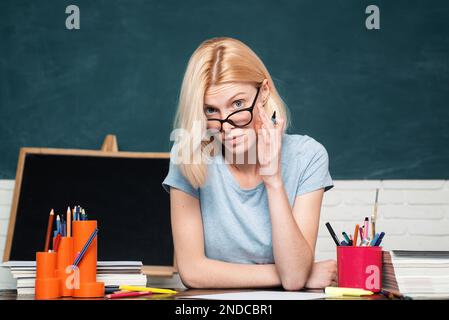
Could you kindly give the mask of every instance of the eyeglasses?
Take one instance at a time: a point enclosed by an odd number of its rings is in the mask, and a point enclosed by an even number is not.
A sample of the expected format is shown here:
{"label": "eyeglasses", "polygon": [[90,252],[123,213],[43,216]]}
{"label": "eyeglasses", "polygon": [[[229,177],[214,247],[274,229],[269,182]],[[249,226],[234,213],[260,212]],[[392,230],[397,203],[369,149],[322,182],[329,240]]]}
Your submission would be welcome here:
{"label": "eyeglasses", "polygon": [[241,128],[247,126],[252,121],[253,117],[253,110],[260,90],[260,86],[258,86],[256,95],[252,103],[251,107],[245,108],[231,113],[224,119],[207,119],[210,129],[221,131],[223,130],[222,125],[226,122],[237,128]]}

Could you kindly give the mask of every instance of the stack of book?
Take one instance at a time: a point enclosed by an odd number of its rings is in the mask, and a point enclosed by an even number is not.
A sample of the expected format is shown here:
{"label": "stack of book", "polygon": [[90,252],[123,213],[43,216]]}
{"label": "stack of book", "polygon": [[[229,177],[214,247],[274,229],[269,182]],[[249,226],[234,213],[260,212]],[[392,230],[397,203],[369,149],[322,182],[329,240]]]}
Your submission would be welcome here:
{"label": "stack of book", "polygon": [[449,299],[449,251],[401,251],[385,251],[383,255],[383,286],[385,290],[414,299]]}
{"label": "stack of book", "polygon": [[[105,286],[118,286],[123,285],[146,286],[147,282],[147,278],[145,274],[142,273],[142,262],[138,261],[98,261],[97,266],[97,281],[104,282]],[[2,264],[2,267],[10,268],[13,278],[17,279],[17,295],[33,295],[35,289],[36,267],[35,261],[10,261]]]}

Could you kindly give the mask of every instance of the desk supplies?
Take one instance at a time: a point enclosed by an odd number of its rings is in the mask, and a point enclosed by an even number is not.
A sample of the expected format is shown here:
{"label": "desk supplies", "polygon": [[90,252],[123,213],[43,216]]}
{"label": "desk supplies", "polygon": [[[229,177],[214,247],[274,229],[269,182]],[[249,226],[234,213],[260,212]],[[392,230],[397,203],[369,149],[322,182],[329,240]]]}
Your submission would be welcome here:
{"label": "desk supplies", "polygon": [[54,211],[55,210],[51,209],[48,220],[47,229],[46,235],[45,242],[44,252],[48,252],[50,243],[50,239],[53,226],[54,212]]}
{"label": "desk supplies", "polygon": [[118,287],[120,288],[118,289],[123,290],[130,291],[143,292],[162,293],[175,294],[178,292],[173,290],[167,289],[156,288],[146,287],[132,286],[126,285],[122,285]]}
{"label": "desk supplies", "polygon": [[354,231],[353,242],[353,246],[357,246],[358,235],[359,231],[359,226],[357,223]]}
{"label": "desk supplies", "polygon": [[136,297],[147,296],[152,294],[152,292],[129,292],[125,293],[121,293],[111,294],[107,294],[105,297],[108,299],[116,299],[127,298]]}
{"label": "desk supplies", "polygon": [[373,212],[371,216],[371,239],[374,239],[376,233],[375,226],[377,218],[378,197],[379,193],[379,190],[378,188],[376,189],[375,202]]}
{"label": "desk supplies", "polygon": [[60,281],[55,273],[57,258],[56,252],[36,252],[36,268],[35,291],[35,298],[39,300],[44,299],[54,299],[60,297]]}
{"label": "desk supplies", "polygon": [[328,296],[336,297],[341,296],[361,296],[372,295],[373,293],[372,291],[360,289],[353,288],[335,287],[326,287],[325,290],[325,294]]}
{"label": "desk supplies", "polygon": [[332,238],[337,246],[340,246],[340,242],[334,231],[329,222],[328,222],[325,224]]}
{"label": "desk supplies", "polygon": [[373,245],[376,246],[380,246],[381,243],[385,234],[384,232],[381,232],[375,244]]}
{"label": "desk supplies", "polygon": [[96,228],[92,233],[86,242],[82,249],[77,256],[74,262],[73,263],[73,267],[76,267],[79,263],[83,257],[85,253],[98,233],[98,229]]}
{"label": "desk supplies", "polygon": [[346,288],[358,288],[375,292],[379,292],[382,287],[382,248],[378,247],[364,246],[366,247],[358,246],[339,246],[337,248],[338,286]]}
{"label": "desk supplies", "polygon": [[[79,210],[78,205],[85,206],[84,212],[87,219],[95,217],[105,228],[100,228],[101,238],[98,249],[98,259],[103,261],[132,260],[137,256],[145,265],[142,269],[144,273],[157,277],[171,277],[176,270],[175,265],[170,218],[166,213],[170,211],[169,196],[160,183],[166,177],[170,163],[170,153],[127,152],[117,151],[115,137],[109,135],[102,150],[90,150],[43,148],[21,148],[19,156],[16,180],[3,261],[34,261],[36,252],[44,250],[45,232],[50,208],[54,208],[55,215],[63,213],[67,225],[66,212],[68,204],[73,209]],[[137,224],[130,223],[133,232],[127,233],[126,238],[116,236],[124,230],[123,212],[131,212]],[[148,201],[158,204],[153,206],[147,206]],[[107,199],[120,199],[120,201],[111,201]],[[85,220],[75,219],[72,214],[72,221]],[[73,223],[70,236],[73,237]],[[48,191],[51,190],[51,198]],[[68,237],[68,227],[66,233]]]}
{"label": "desk supplies", "polygon": [[98,229],[96,220],[88,220],[86,221],[73,221],[72,225],[73,233],[73,247],[74,253],[79,253],[78,257],[75,259],[74,263],[78,268],[80,275],[79,288],[75,288],[73,294],[74,297],[104,297],[104,282],[98,282],[96,277],[97,263],[97,251],[98,239],[97,235]]}

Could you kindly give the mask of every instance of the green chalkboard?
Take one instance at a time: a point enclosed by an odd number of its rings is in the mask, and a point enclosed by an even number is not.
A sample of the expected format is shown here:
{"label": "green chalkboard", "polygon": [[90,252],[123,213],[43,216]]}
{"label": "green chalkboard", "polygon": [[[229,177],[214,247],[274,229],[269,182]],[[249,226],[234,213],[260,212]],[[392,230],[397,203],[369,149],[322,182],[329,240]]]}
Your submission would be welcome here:
{"label": "green chalkboard", "polygon": [[[281,1],[263,0],[217,1],[207,0],[95,0],[45,0],[2,0],[0,7],[0,178],[14,178],[19,148],[25,146],[98,149],[105,135],[109,133],[117,134],[120,149],[126,151],[169,151],[169,138],[182,77],[189,57],[197,46],[206,39],[217,36],[228,36],[238,38],[250,46],[266,64],[291,111],[293,124],[289,132],[309,135],[323,143],[329,152],[331,175],[337,179],[449,178],[449,2],[444,0],[428,2],[415,0],[378,1],[348,0]],[[65,7],[75,3],[81,10],[80,30],[67,30]],[[367,30],[365,9],[370,3],[380,7],[380,30]]]}

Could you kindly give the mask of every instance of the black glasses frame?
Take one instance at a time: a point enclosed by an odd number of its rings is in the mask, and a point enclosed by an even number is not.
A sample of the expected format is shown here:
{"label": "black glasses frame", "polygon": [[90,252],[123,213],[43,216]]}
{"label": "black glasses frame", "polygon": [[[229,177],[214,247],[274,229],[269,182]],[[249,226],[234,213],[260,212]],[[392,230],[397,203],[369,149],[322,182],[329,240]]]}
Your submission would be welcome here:
{"label": "black glasses frame", "polygon": [[[260,84],[257,88],[257,92],[255,97],[252,103],[251,107],[250,107],[235,111],[230,114],[224,119],[215,119],[217,118],[211,119],[207,119],[207,121],[219,121],[220,123],[220,131],[224,130],[223,129],[222,127],[225,122],[231,123],[230,124],[235,127],[240,128],[247,126],[253,119],[253,110],[255,106],[256,101],[258,97],[260,89]],[[245,124],[243,125],[239,125],[235,124],[232,120],[229,120],[230,117],[237,113],[242,112],[247,112],[245,111],[249,111],[251,116],[249,121]]]}

